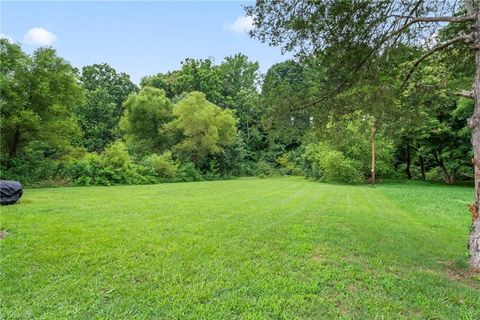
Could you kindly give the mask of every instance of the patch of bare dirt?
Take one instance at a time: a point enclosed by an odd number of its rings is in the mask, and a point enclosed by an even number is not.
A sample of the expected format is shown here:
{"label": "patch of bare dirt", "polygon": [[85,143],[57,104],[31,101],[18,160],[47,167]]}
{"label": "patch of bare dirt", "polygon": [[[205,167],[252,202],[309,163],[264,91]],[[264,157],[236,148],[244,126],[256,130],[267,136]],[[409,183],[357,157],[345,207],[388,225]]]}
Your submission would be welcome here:
{"label": "patch of bare dirt", "polygon": [[9,232],[5,230],[0,230],[0,240],[2,240],[6,238],[9,234]]}
{"label": "patch of bare dirt", "polygon": [[352,293],[357,293],[358,289],[357,288],[354,284],[350,284],[347,286],[347,290]]}
{"label": "patch of bare dirt", "polygon": [[450,261],[443,263],[445,272],[449,279],[461,282],[471,287],[480,288],[480,270],[476,270],[464,268],[460,268]]}

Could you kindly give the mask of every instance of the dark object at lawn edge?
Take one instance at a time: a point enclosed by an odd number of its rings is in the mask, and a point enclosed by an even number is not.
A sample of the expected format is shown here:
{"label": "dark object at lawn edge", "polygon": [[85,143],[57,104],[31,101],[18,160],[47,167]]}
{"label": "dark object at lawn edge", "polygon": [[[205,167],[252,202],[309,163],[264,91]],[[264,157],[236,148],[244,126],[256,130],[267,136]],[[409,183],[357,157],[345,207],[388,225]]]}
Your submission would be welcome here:
{"label": "dark object at lawn edge", "polygon": [[0,180],[0,205],[8,205],[17,203],[21,197],[23,193],[23,189],[21,183],[17,181],[14,181]]}

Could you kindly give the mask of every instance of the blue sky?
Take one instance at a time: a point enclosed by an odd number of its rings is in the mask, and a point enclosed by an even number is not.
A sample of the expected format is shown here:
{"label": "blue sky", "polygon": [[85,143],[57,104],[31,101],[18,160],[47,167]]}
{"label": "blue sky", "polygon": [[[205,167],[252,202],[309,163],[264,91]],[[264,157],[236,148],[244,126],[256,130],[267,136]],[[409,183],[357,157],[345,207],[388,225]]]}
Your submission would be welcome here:
{"label": "blue sky", "polygon": [[245,31],[249,26],[249,21],[244,16],[243,5],[251,3],[247,1],[162,1],[124,2],[120,1],[88,2],[9,2],[1,1],[1,35],[21,44],[24,50],[29,54],[41,45],[50,44],[57,50],[58,54],[79,68],[88,64],[106,62],[119,71],[128,73],[137,84],[142,76],[178,69],[181,61],[188,57],[195,58],[213,57],[218,63],[226,56],[240,52],[246,54],[251,59],[260,63],[261,71],[265,72],[272,64],[285,60],[290,56],[282,55],[280,48],[273,48],[249,37]]}

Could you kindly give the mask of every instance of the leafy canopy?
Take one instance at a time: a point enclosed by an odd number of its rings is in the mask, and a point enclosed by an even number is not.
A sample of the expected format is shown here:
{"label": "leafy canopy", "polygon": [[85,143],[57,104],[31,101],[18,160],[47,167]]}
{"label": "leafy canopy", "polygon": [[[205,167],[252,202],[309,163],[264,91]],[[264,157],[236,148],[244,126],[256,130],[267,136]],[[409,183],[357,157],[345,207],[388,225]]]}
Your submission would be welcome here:
{"label": "leafy canopy", "polygon": [[223,110],[207,100],[205,94],[198,92],[192,92],[187,95],[174,106],[173,113],[175,119],[170,126],[180,132],[182,137],[179,143],[174,147],[181,152],[187,153],[193,162],[197,164],[207,155],[220,153],[226,147],[233,143],[237,131],[236,126],[236,120],[231,111],[227,109]]}
{"label": "leafy canopy", "polygon": [[170,145],[169,135],[166,129],[166,124],[173,120],[172,109],[173,105],[165,95],[165,91],[150,87],[145,87],[138,93],[129,97],[125,103],[125,112],[120,124],[120,128],[125,134],[125,138],[130,149],[138,155],[145,155],[151,152],[162,152],[168,149]]}
{"label": "leafy canopy", "polygon": [[74,107],[83,102],[83,90],[78,81],[77,70],[66,61],[56,55],[56,51],[49,48],[41,48],[37,50],[30,56],[26,55],[17,44],[11,44],[5,39],[0,39],[1,69],[0,81],[1,87],[1,152],[9,157],[14,157],[30,143],[40,141],[60,155],[68,152],[72,147],[72,143],[80,134],[73,112]]}

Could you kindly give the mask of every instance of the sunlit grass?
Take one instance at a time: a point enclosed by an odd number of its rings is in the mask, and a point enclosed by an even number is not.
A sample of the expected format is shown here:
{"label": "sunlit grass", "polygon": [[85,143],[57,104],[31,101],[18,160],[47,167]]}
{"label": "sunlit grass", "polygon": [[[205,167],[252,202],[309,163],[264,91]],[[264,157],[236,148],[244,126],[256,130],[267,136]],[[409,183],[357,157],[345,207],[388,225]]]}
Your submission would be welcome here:
{"label": "sunlit grass", "polygon": [[466,187],[453,187],[415,183],[387,183],[378,187],[333,185],[310,182],[301,178],[252,179],[226,181],[136,186],[68,188],[26,190],[22,204],[1,208],[1,228],[9,233],[1,242],[1,277],[2,317],[6,319],[193,319],[334,318],[391,318],[480,319],[480,285],[477,276],[468,272],[466,250],[470,219],[465,205],[473,200],[473,189]]}

